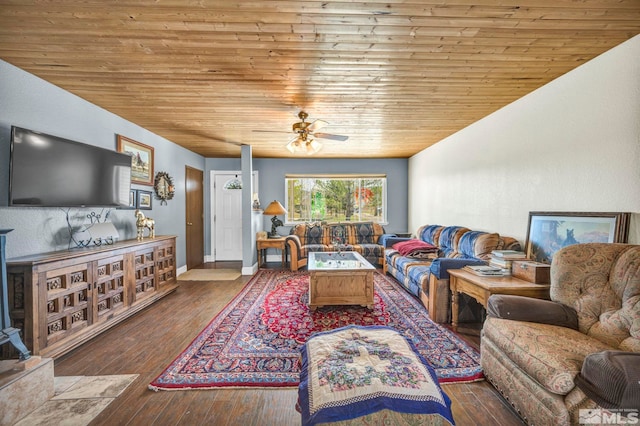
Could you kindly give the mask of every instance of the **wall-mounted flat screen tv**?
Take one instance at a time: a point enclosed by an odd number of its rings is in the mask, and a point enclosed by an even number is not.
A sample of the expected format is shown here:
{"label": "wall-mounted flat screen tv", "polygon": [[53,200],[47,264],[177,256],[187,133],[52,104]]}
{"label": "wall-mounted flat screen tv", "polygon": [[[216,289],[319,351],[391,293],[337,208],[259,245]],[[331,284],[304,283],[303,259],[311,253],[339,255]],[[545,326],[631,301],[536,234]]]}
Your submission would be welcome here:
{"label": "wall-mounted flat screen tv", "polygon": [[128,206],[131,181],[131,157],[126,154],[95,146],[13,126],[11,136],[9,206],[67,207],[111,207]]}

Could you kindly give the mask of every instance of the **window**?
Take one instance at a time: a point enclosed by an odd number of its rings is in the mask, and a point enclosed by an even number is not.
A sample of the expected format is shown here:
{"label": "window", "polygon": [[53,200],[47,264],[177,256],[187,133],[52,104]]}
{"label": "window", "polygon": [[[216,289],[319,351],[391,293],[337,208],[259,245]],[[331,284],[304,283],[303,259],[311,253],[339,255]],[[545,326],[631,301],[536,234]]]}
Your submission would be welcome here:
{"label": "window", "polygon": [[287,211],[286,222],[291,223],[318,221],[338,222],[343,221],[368,221],[386,223],[386,175],[325,175],[321,176],[301,175],[287,175],[285,179],[286,189],[286,206]]}

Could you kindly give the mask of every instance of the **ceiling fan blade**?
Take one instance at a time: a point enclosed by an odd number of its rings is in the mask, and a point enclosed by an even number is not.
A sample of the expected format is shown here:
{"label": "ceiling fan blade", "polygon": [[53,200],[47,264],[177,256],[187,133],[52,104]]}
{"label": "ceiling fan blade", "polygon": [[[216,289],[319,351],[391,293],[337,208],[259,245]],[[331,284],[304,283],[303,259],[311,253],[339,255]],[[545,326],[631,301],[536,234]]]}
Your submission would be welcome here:
{"label": "ceiling fan blade", "polygon": [[329,124],[329,123],[323,120],[318,119],[309,124],[306,128],[308,132],[312,133],[318,130],[319,130]]}
{"label": "ceiling fan blade", "polygon": [[328,140],[344,141],[348,140],[349,137],[344,135],[337,135],[325,133],[313,133],[313,136],[317,138],[330,139]]}
{"label": "ceiling fan blade", "polygon": [[291,134],[291,132],[285,131],[281,131],[263,130],[259,130],[255,129],[251,131],[253,132],[266,133],[274,133],[287,134]]}

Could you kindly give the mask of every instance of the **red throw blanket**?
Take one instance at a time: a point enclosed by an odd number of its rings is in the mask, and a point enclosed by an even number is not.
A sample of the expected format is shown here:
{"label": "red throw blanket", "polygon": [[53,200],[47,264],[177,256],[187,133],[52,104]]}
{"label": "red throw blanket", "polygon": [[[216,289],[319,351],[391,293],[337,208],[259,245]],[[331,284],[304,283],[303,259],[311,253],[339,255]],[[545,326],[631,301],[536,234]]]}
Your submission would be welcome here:
{"label": "red throw blanket", "polygon": [[405,241],[394,244],[393,247],[396,250],[403,256],[407,256],[412,254],[415,252],[437,252],[438,248],[433,245],[417,239],[413,239],[411,240]]}

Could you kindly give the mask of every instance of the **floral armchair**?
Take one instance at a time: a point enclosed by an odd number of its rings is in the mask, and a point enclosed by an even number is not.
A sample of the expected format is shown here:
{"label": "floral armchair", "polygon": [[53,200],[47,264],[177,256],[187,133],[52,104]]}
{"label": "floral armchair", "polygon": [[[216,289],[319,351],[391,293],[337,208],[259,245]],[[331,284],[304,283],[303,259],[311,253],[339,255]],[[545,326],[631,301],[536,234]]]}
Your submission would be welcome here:
{"label": "floral armchair", "polygon": [[487,311],[488,317],[483,326],[481,342],[481,361],[486,377],[505,397],[527,423],[538,425],[567,425],[580,423],[580,415],[597,408],[640,409],[640,245],[588,243],[567,246],[554,255],[551,267],[551,301],[514,296],[494,295],[489,300]]}

